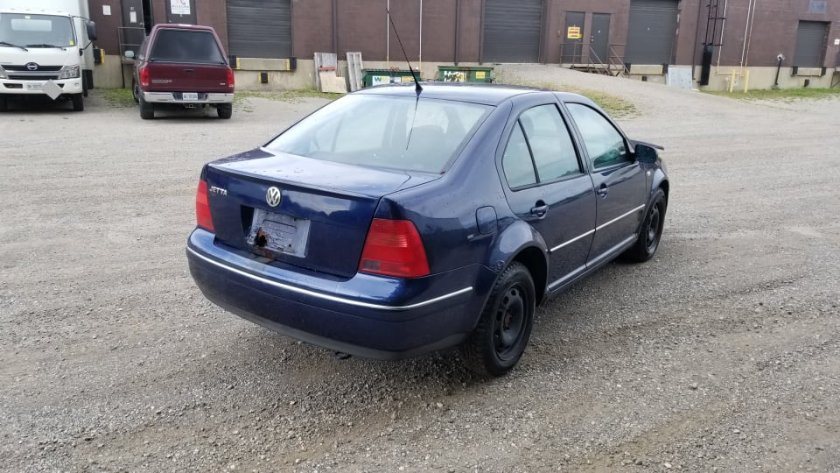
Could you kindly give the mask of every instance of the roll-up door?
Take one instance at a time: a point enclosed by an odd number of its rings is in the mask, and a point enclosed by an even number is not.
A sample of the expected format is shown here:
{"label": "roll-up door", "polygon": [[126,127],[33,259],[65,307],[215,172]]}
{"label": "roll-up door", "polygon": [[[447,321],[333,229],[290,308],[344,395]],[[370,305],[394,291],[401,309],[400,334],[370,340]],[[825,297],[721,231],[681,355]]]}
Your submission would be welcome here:
{"label": "roll-up door", "polygon": [[532,63],[539,62],[543,12],[543,0],[486,0],[484,15],[484,43],[482,60],[488,62]]}
{"label": "roll-up door", "polygon": [[794,58],[794,66],[803,67],[822,67],[825,54],[828,28],[829,23],[810,21],[800,21],[798,26],[795,55]]}
{"label": "roll-up door", "polygon": [[625,62],[632,64],[671,64],[672,50],[675,39],[678,13],[678,5],[676,0],[632,0],[631,4],[628,36],[625,57]]}
{"label": "roll-up door", "polygon": [[228,0],[227,5],[228,29],[228,37],[230,54],[241,57],[256,58],[286,58],[292,56],[291,39],[291,13],[290,0]]}

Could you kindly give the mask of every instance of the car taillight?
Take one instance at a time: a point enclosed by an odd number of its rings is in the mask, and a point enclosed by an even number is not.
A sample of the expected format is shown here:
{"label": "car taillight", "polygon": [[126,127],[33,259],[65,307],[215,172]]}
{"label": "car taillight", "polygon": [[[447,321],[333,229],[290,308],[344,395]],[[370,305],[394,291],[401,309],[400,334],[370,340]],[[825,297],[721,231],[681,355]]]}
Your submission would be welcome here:
{"label": "car taillight", "polygon": [[196,194],[196,214],[197,226],[211,232],[215,232],[209,202],[208,190],[206,181],[200,179]]}
{"label": "car taillight", "polygon": [[233,88],[235,84],[235,76],[234,72],[231,68],[227,68],[227,83],[230,88]]}
{"label": "car taillight", "polygon": [[148,66],[145,66],[140,69],[139,73],[140,83],[141,87],[148,87],[150,84],[150,71]]}
{"label": "car taillight", "polygon": [[367,235],[359,267],[359,272],[406,278],[415,278],[428,275],[430,271],[426,254],[421,238],[414,224],[407,220],[391,220],[374,218]]}

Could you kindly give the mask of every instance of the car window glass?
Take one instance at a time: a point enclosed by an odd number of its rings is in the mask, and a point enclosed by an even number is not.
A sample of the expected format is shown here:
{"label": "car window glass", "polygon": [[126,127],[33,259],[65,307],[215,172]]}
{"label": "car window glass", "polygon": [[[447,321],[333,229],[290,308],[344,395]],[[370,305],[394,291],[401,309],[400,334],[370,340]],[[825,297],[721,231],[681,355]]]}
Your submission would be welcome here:
{"label": "car window glass", "polygon": [[361,94],[348,96],[331,103],[290,128],[266,146],[270,150],[342,163],[441,173],[449,162],[472,135],[492,108],[486,105],[422,98],[383,95],[375,96]]}
{"label": "car window glass", "polygon": [[538,176],[540,182],[550,182],[564,177],[581,173],[580,165],[575,148],[568,130],[556,105],[548,104],[529,109],[520,116],[520,120],[532,152]]}
{"label": "car window glass", "polygon": [[503,167],[506,178],[510,187],[513,189],[535,184],[537,181],[533,164],[526,140],[518,121],[513,130],[503,156]]}
{"label": "car window glass", "polygon": [[568,108],[580,132],[591,161],[595,168],[605,167],[630,161],[623,137],[607,119],[590,107],[581,104],[569,103]]}
{"label": "car window glass", "polygon": [[156,61],[194,63],[225,64],[225,61],[213,35],[207,31],[193,31],[166,29],[162,29],[157,34],[154,40],[151,53],[149,55],[149,61]]}

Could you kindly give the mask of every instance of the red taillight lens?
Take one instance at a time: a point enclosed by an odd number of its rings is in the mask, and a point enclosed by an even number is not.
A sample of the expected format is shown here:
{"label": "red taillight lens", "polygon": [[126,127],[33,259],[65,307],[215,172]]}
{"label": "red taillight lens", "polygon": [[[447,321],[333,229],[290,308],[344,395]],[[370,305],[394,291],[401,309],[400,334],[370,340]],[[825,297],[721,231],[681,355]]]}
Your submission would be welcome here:
{"label": "red taillight lens", "polygon": [[148,67],[149,66],[145,66],[140,69],[139,74],[140,83],[141,87],[148,87],[150,84],[150,71]]}
{"label": "red taillight lens", "polygon": [[197,226],[211,232],[215,232],[211,213],[209,203],[207,183],[203,180],[200,180],[198,186],[196,196],[196,214]]}
{"label": "red taillight lens", "polygon": [[372,223],[368,232],[359,267],[359,272],[406,278],[415,278],[425,276],[430,273],[428,262],[423,244],[417,229],[411,221],[403,220],[373,219]]}
{"label": "red taillight lens", "polygon": [[233,88],[235,85],[235,76],[234,72],[231,68],[227,68],[227,81],[228,87]]}

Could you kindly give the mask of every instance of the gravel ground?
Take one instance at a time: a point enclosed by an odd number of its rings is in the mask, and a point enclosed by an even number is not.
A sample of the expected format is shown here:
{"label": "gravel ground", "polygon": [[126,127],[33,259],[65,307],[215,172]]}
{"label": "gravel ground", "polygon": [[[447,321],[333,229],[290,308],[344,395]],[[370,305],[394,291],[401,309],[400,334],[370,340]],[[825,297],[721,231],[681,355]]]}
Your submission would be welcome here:
{"label": "gravel ground", "polygon": [[644,83],[575,73],[550,67],[530,67],[502,73],[605,91],[633,101],[641,114],[621,123],[635,137],[663,144],[673,185],[665,235],[656,259],[644,265],[612,264],[541,308],[530,346],[517,370],[498,380],[474,379],[451,353],[390,364],[354,358],[344,361],[236,318],[205,301],[188,276],[183,247],[193,224],[193,193],[201,163],[259,144],[324,101],[309,99],[291,103],[252,98],[227,121],[189,115],[142,122],[136,109],[114,108],[95,96],[83,114],[48,109],[0,114],[0,357],[0,471],[500,471],[794,471],[840,471],[840,223],[839,100],[786,103],[742,102]]}

